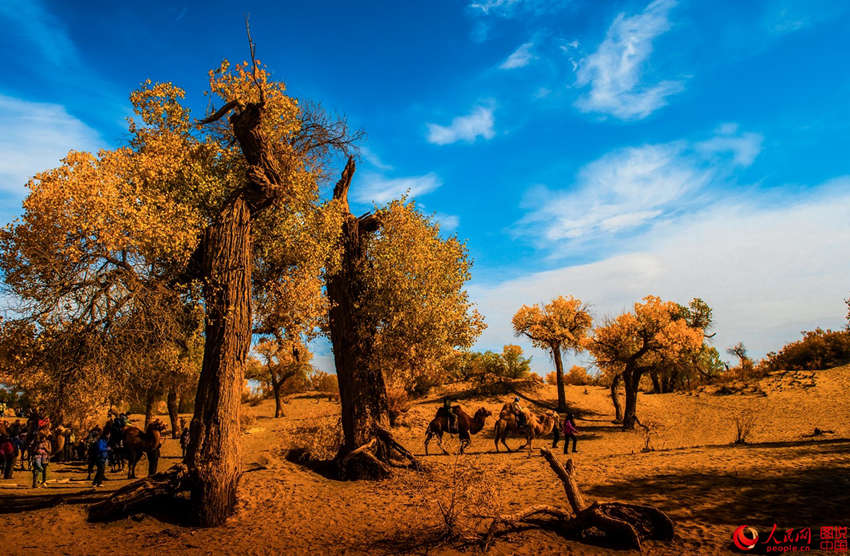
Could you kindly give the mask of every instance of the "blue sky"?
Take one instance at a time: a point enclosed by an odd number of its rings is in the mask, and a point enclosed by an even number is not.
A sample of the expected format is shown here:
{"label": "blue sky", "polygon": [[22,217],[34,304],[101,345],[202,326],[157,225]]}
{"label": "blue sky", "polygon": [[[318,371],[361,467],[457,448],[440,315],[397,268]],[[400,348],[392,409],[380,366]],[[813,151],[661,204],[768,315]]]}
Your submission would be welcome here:
{"label": "blue sky", "polygon": [[[327,109],[344,114],[368,135],[351,195],[361,210],[407,191],[440,220],[444,230],[466,239],[475,263],[470,291],[490,325],[477,347],[492,350],[514,341],[509,318],[520,305],[572,293],[590,304],[597,319],[616,314],[649,292],[682,302],[699,295],[714,306],[719,349],[742,340],[756,357],[776,349],[809,327],[842,327],[850,281],[850,35],[850,5],[840,1],[691,2],[687,1],[436,0],[427,2],[308,2],[178,3],[56,2],[1,0],[0,47],[5,63],[0,82],[0,219],[7,221],[19,213],[26,180],[35,172],[55,165],[69,148],[89,150],[120,145],[126,137],[129,92],[143,80],[172,81],[185,88],[198,115],[205,109],[206,72],[222,59],[243,60],[247,53],[243,19],[249,13],[259,57],[294,95],[321,101]],[[543,373],[551,367],[547,355],[524,344],[534,356],[534,369]],[[330,368],[327,345],[318,345],[317,364]]]}

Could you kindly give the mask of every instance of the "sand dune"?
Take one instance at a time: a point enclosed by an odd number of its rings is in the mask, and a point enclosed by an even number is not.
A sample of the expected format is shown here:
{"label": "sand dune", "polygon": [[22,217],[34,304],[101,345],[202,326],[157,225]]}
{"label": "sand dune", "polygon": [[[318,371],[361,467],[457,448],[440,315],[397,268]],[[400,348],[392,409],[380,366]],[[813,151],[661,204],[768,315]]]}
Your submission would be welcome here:
{"label": "sand dune", "polygon": [[[348,483],[329,480],[282,458],[285,450],[311,430],[326,430],[338,420],[338,407],[329,400],[295,396],[286,403],[286,417],[272,420],[273,402],[244,408],[257,419],[244,434],[244,460],[250,470],[241,481],[238,511],[223,528],[199,529],[179,525],[180,507],[174,507],[172,515],[138,516],[107,524],[86,524],[84,502],[92,498],[78,466],[51,465],[52,478],[72,480],[54,483],[44,490],[0,488],[0,512],[29,499],[33,505],[56,504],[42,509],[0,514],[0,536],[5,553],[125,554],[184,553],[353,553],[455,552],[459,545],[427,545],[443,522],[436,501],[447,500],[455,474],[461,478],[469,506],[467,514],[514,511],[535,503],[566,505],[560,485],[540,455],[493,453],[492,417],[464,456],[423,455],[423,430],[439,403],[440,391],[415,402],[395,434],[428,465],[424,474],[401,470],[388,481]],[[845,525],[850,494],[850,415],[846,400],[850,385],[850,366],[814,373],[787,373],[760,380],[756,391],[718,395],[712,387],[694,393],[640,394],[637,414],[653,431],[648,452],[644,431],[622,432],[612,422],[612,409],[606,388],[569,386],[566,399],[580,412],[579,452],[572,455],[587,499],[628,501],[658,505],[676,521],[677,538],[670,543],[647,543],[650,553],[721,553],[730,550],[732,532],[738,525],[794,527]],[[525,531],[499,538],[490,551],[494,554],[598,554],[606,549],[543,531]],[[735,446],[735,414],[754,411],[756,424],[748,444]],[[497,414],[502,398],[470,398],[459,402],[470,413],[482,405]],[[179,450],[176,440],[166,440],[164,465],[176,461]],[[544,386],[529,396],[544,400],[556,399],[554,387]],[[0,484],[27,483],[30,475],[17,471],[14,479]],[[463,525],[472,528],[487,521],[466,515]],[[127,483],[110,475],[109,490]],[[831,434],[809,437],[815,428],[835,431]],[[536,441],[538,446],[552,443],[549,438]]]}

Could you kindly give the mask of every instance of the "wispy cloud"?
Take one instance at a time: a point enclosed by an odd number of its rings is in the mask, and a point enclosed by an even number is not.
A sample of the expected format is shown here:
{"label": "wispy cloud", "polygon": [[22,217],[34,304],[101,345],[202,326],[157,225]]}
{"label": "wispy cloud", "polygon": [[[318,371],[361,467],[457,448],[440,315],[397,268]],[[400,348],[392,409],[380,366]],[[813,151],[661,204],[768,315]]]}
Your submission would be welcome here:
{"label": "wispy cloud", "polygon": [[447,232],[451,232],[455,231],[458,227],[460,221],[458,215],[453,215],[442,213],[436,213],[434,216],[435,219],[439,224],[441,231]]}
{"label": "wispy cloud", "polygon": [[[843,327],[850,270],[850,176],[844,176],[808,190],[805,197],[783,197],[782,204],[758,194],[734,195],[652,227],[622,241],[622,253],[587,264],[572,265],[526,275],[507,281],[489,284],[473,284],[468,291],[489,324],[476,347],[490,350],[515,341],[509,319],[522,303],[542,302],[558,295],[572,294],[591,304],[595,318],[618,314],[648,293],[681,302],[700,296],[714,309],[715,345],[722,350],[740,340],[758,357],[798,337],[801,330],[817,327]],[[551,370],[546,354],[525,345],[534,355],[533,370],[543,373]]]}
{"label": "wispy cloud", "polygon": [[734,165],[750,165],[760,150],[762,137],[755,133],[739,133],[735,125],[724,125],[709,139],[694,143],[684,141],[625,148],[614,151],[581,168],[574,184],[562,191],[552,191],[540,185],[527,194],[524,205],[531,210],[518,224],[516,233],[537,238],[541,245],[550,245],[554,242],[582,242],[616,235],[621,232],[634,229],[681,209],[708,183],[726,177]]}
{"label": "wispy cloud", "polygon": [[655,0],[640,13],[629,17],[622,13],[618,15],[608,30],[605,38],[596,51],[580,61],[576,75],[576,84],[581,87],[590,86],[590,90],[576,101],[576,105],[581,111],[606,113],[622,119],[641,119],[667,104],[667,97],[682,91],[685,87],[681,81],[666,80],[649,86],[640,86],[642,66],[652,52],[652,41],[670,28],[668,13],[675,4],[675,0]]}
{"label": "wispy cloud", "polygon": [[491,139],[494,135],[494,124],[493,109],[479,105],[470,114],[454,118],[449,126],[445,126],[431,123],[427,124],[428,131],[427,140],[431,143],[439,145],[451,144],[459,141],[472,142],[478,138]]}
{"label": "wispy cloud", "polygon": [[365,146],[360,146],[360,154],[363,159],[376,168],[383,171],[390,170],[393,168],[391,165],[384,163],[380,157],[373,151],[369,148]]}
{"label": "wispy cloud", "polygon": [[0,144],[0,193],[20,200],[24,195],[26,182],[37,172],[57,166],[70,149],[95,151],[104,146],[98,133],[81,121],[69,114],[63,106],[49,103],[37,103],[0,95]]}
{"label": "wispy cloud", "polygon": [[531,51],[535,44],[532,42],[526,42],[519,47],[505,59],[499,68],[503,70],[515,69],[527,66],[535,57],[534,53]]}
{"label": "wispy cloud", "polygon": [[467,4],[467,11],[474,19],[474,25],[472,37],[476,42],[482,42],[486,40],[490,32],[491,24],[494,19],[511,20],[522,18],[527,21],[531,18],[537,18],[560,10],[571,3],[570,0],[477,0]]}
{"label": "wispy cloud", "polygon": [[420,176],[393,178],[387,178],[378,174],[364,174],[363,183],[355,188],[354,198],[357,202],[382,204],[406,195],[413,198],[429,193],[439,188],[442,184],[441,180],[435,173],[430,173]]}

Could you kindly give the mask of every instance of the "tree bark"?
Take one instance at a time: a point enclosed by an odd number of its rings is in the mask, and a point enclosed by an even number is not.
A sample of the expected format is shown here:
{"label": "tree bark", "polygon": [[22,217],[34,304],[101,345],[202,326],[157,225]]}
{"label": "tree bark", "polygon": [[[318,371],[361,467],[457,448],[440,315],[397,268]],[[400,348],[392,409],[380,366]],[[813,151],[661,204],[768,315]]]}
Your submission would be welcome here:
{"label": "tree bark", "polygon": [[275,412],[274,417],[278,418],[284,415],[283,414],[281,399],[281,389],[284,381],[272,381],[272,385],[273,393],[275,401]]}
{"label": "tree bark", "polygon": [[240,434],[240,405],[245,363],[251,339],[251,312],[250,301],[252,265],[251,250],[251,215],[247,202],[241,197],[236,197],[223,209],[219,222],[206,230],[203,240],[204,294],[206,305],[204,358],[197,391],[190,439],[185,458],[189,471],[192,511],[199,524],[206,526],[220,525],[232,513],[236,500],[236,488],[241,475]]}
{"label": "tree bark", "polygon": [[556,345],[551,346],[556,370],[556,380],[558,395],[558,406],[557,410],[560,412],[566,412],[567,409],[565,395],[564,377],[560,346]]}
{"label": "tree bark", "polygon": [[[389,462],[392,451],[399,452],[418,465],[409,453],[394,441],[389,434],[389,407],[383,373],[373,365],[371,337],[375,330],[359,311],[365,292],[364,279],[365,240],[367,235],[377,230],[380,223],[369,213],[357,219],[348,209],[347,194],[355,167],[351,157],[334,191],[334,196],[346,213],[341,230],[340,247],[342,251],[340,266],[327,280],[327,290],[330,301],[329,325],[339,388],[344,442],[336,459],[340,466],[340,473],[346,478],[380,478],[387,475],[387,468],[383,463]],[[372,454],[361,451],[362,457],[352,458],[348,456],[360,448],[373,442],[377,436],[378,441],[371,446]]]}
{"label": "tree bark", "polygon": [[172,386],[168,392],[166,400],[170,421],[172,434],[172,438],[179,438],[181,432],[179,429],[178,404],[177,388]]}
{"label": "tree bark", "polygon": [[156,392],[152,389],[146,393],[145,402],[145,420],[144,429],[146,430],[151,421],[152,421],[154,405],[156,400]]}
{"label": "tree bark", "polygon": [[638,369],[627,369],[623,374],[623,380],[625,388],[625,406],[623,418],[623,429],[633,429],[636,421],[636,406],[638,390],[641,374]]}
{"label": "tree bark", "polygon": [[618,374],[613,377],[610,387],[610,394],[615,411],[615,422],[622,423],[623,419],[623,414],[617,391],[619,385],[622,380],[622,376]]}
{"label": "tree bark", "polygon": [[663,389],[662,384],[657,371],[653,370],[649,372],[653,386],[653,393],[662,393]]}

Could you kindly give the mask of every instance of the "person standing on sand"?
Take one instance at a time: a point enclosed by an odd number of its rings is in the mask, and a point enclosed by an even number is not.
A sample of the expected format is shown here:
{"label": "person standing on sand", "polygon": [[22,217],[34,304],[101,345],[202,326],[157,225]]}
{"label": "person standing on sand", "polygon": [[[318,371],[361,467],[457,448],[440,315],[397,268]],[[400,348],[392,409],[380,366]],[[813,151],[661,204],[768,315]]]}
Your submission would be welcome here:
{"label": "person standing on sand", "polygon": [[[40,431],[36,437],[32,451],[32,471],[33,477],[32,488],[37,488],[44,485],[47,480],[47,470],[49,462],[49,457],[52,450],[52,446],[48,437],[45,433]],[[39,472],[41,473],[42,477],[40,482],[37,481]]]}
{"label": "person standing on sand", "polygon": [[450,401],[448,397],[443,398],[443,408],[446,412],[448,421],[449,433],[457,432],[456,421],[457,418]]}
{"label": "person standing on sand", "polygon": [[5,436],[0,436],[0,465],[0,471],[2,471],[3,477],[5,479],[12,479],[13,466],[15,458],[16,449],[10,437],[3,435]]}
{"label": "person standing on sand", "polygon": [[[574,416],[572,412],[568,412],[564,420],[562,431],[564,438],[564,454],[569,453],[569,441],[572,440],[573,446],[573,453],[577,452],[577,438],[576,434],[578,430],[575,424]],[[557,436],[556,438],[556,444],[557,442]]]}
{"label": "person standing on sand", "polygon": [[102,486],[105,476],[105,469],[109,454],[110,449],[109,444],[109,436],[110,434],[108,430],[104,430],[104,431],[100,438],[96,441],[92,447],[92,458],[97,469],[93,483],[93,487],[96,488]]}

